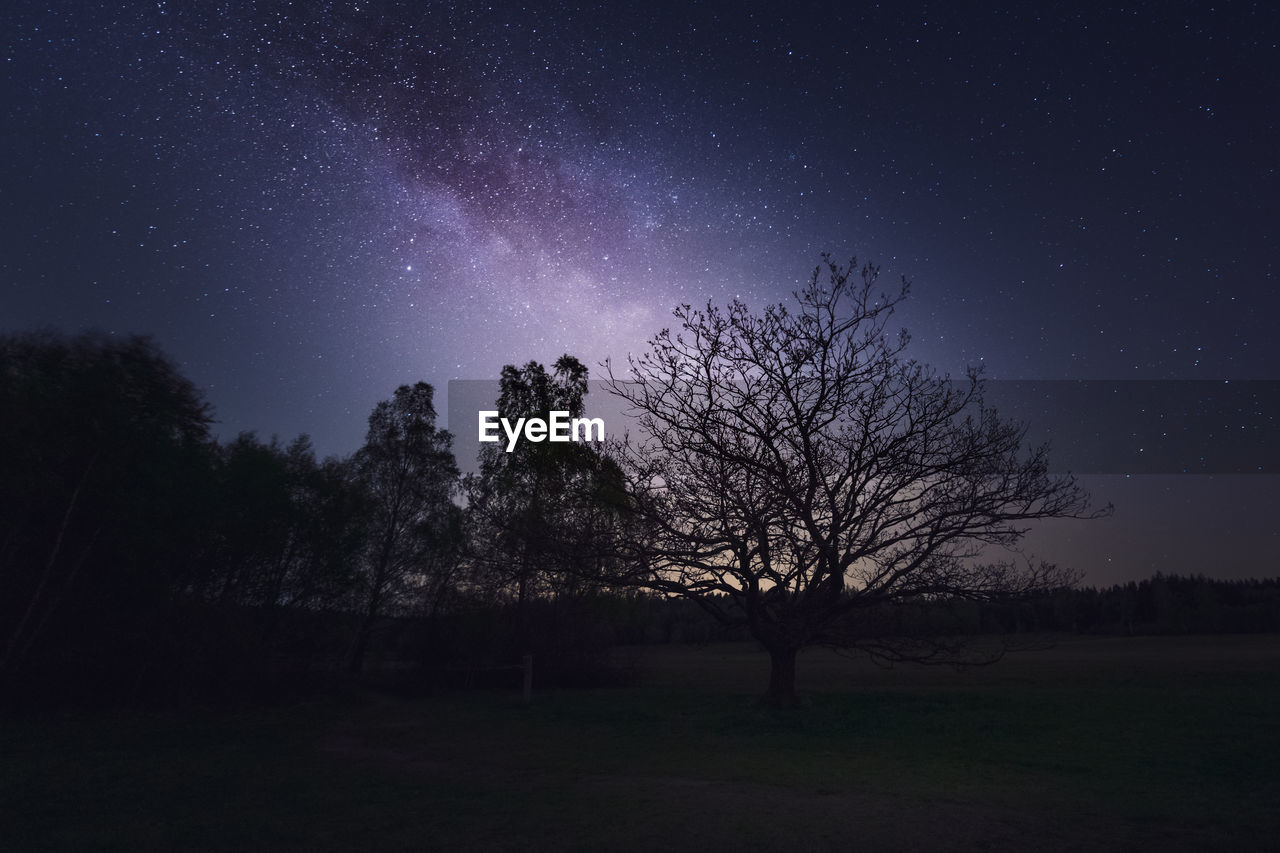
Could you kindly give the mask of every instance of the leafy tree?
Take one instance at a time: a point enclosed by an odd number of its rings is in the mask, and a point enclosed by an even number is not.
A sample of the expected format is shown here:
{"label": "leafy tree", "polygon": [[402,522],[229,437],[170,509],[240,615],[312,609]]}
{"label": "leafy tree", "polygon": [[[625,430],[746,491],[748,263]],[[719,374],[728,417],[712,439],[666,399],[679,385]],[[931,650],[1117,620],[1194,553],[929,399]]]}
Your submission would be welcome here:
{"label": "leafy tree", "polygon": [[[1014,547],[1032,519],[1090,516],[1088,499],[1071,478],[1049,476],[1044,446],[1022,450],[1024,430],[983,405],[983,385],[976,370],[958,384],[903,356],[909,337],[887,335],[886,325],[908,284],[892,296],[875,292],[876,267],[840,267],[825,256],[807,286],[797,294],[798,309],[776,304],[755,315],[737,300],[726,309],[680,307],[675,312],[681,328],[654,336],[646,353],[631,359],[629,377],[610,376],[608,387],[636,412],[639,435],[615,449],[644,535],[631,537],[627,547],[633,568],[624,579],[662,593],[691,598],[726,625],[744,625],[769,651],[772,664],[767,700],[780,704],[794,703],[797,650],[814,643],[841,646],[867,641],[851,628],[866,609],[939,598],[993,599],[1072,583],[1072,574],[1047,564],[980,561],[988,546]],[[874,651],[893,657],[918,657],[948,648],[938,644],[924,650],[880,641]]]}
{"label": "leafy tree", "polygon": [[[264,443],[251,433],[243,433],[219,449],[215,492],[207,517],[207,548],[200,580],[192,589],[194,601],[219,608],[224,613],[223,642],[237,644],[259,657],[283,621],[303,610],[346,606],[356,583],[355,569],[368,531],[368,505],[349,461],[334,459],[318,462],[309,438],[301,435],[284,447],[275,437]],[[250,648],[253,638],[229,636],[247,633],[241,622],[246,608],[256,611],[257,647]]]}
{"label": "leafy tree", "polygon": [[213,522],[215,526],[216,566],[207,581],[216,588],[206,590],[206,597],[221,604],[271,605],[277,602],[298,542],[299,507],[295,505],[295,488],[306,464],[304,446],[296,445],[292,458],[274,438],[270,443],[262,443],[251,433],[241,433],[233,441],[219,449],[217,508]]}
{"label": "leafy tree", "polygon": [[[301,477],[295,484],[294,500],[300,511],[296,560],[280,594],[279,603],[293,608],[316,609],[332,608],[347,598],[357,582],[356,566],[366,546],[369,527],[366,522],[370,511],[368,496],[357,479],[355,461],[351,458],[329,457],[317,463],[313,458],[301,464]],[[289,453],[293,456],[296,445],[290,445]]]}
{"label": "leafy tree", "polygon": [[169,605],[188,582],[185,572],[200,544],[199,521],[206,506],[213,460],[209,409],[192,383],[145,337],[112,338],[97,332],[67,338],[48,331],[0,338],[0,443],[5,447],[0,470],[0,671],[17,672],[35,660],[50,668],[61,664],[102,672],[139,667],[142,656],[151,652]]}
{"label": "leafy tree", "polygon": [[[489,581],[514,596],[519,607],[537,594],[553,591],[570,592],[600,581],[599,561],[603,551],[594,541],[607,534],[622,492],[619,471],[587,443],[519,441],[509,452],[504,444],[485,444],[480,451],[480,472],[467,480],[471,551]],[[569,418],[583,417],[589,371],[579,360],[566,354],[556,361],[552,372],[532,360],[521,369],[509,364],[502,369],[498,412],[512,423],[519,418],[549,418],[552,411],[567,412]]]}
{"label": "leafy tree", "polygon": [[426,573],[449,569],[455,564],[448,550],[457,546],[449,528],[456,523],[456,508],[451,501],[460,476],[451,450],[452,436],[448,431],[437,429],[432,385],[422,382],[398,387],[390,401],[379,402],[370,416],[366,442],[354,457],[354,468],[369,502],[369,532],[359,585],[361,618],[347,658],[348,670],[361,671],[373,629],[380,615],[413,587],[419,588],[431,582]]}

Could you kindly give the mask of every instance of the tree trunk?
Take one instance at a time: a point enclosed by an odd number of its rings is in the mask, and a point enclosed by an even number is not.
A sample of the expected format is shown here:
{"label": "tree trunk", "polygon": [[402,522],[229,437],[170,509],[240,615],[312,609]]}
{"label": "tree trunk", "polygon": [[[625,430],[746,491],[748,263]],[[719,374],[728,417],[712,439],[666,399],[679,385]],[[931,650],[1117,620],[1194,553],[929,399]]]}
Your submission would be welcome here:
{"label": "tree trunk", "polygon": [[369,602],[348,652],[345,669],[351,674],[362,674],[366,655],[373,628],[380,614],[381,599],[387,587],[393,550],[395,542],[394,524],[388,521],[387,530],[384,536],[377,563],[373,572]]}
{"label": "tree trunk", "polygon": [[[4,654],[0,659],[0,670],[17,669],[17,665],[31,645],[33,637],[23,637],[28,625],[40,606],[44,604],[44,593],[53,576],[72,517],[75,512],[81,492],[98,458],[97,451],[85,468],[70,497],[51,551],[45,562],[41,578],[29,601],[21,619],[12,634]],[[66,591],[93,543],[92,538],[75,569],[63,583],[62,592]],[[46,607],[45,618],[52,609]]]}
{"label": "tree trunk", "polygon": [[796,663],[798,649],[784,646],[770,648],[771,666],[769,687],[763,698],[765,704],[775,707],[793,707],[800,704],[795,689]]}
{"label": "tree trunk", "polygon": [[362,618],[347,654],[345,668],[348,673],[355,675],[362,673],[368,645],[375,617],[373,613],[367,611]]}
{"label": "tree trunk", "polygon": [[365,659],[373,628],[379,616],[381,589],[375,588],[369,603],[361,619],[351,645],[348,651],[345,667],[348,673],[357,675],[363,672]]}

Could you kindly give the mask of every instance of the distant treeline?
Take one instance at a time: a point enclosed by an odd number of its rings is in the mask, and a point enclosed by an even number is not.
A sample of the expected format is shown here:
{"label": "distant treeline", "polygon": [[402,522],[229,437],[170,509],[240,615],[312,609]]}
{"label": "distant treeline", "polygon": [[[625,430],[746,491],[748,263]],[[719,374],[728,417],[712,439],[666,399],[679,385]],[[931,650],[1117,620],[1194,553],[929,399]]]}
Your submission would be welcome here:
{"label": "distant treeline", "polygon": [[[509,668],[533,653],[540,684],[603,684],[625,676],[607,652],[618,645],[746,639],[746,632],[727,632],[694,601],[642,594],[603,580],[619,575],[603,547],[622,505],[602,461],[573,445],[537,444],[528,456],[492,454],[472,478],[459,478],[447,433],[437,429],[430,385],[403,386],[373,411],[366,445],[349,457],[318,460],[306,436],[284,443],[244,434],[224,443],[210,437],[211,412],[194,386],[145,338],[37,333],[0,338],[0,704],[176,700],[301,687],[343,672],[397,672],[416,685],[515,683]],[[1104,589],[1062,589],[1037,598],[992,602],[924,600],[854,611],[847,633],[859,637],[1059,631],[1114,634],[1280,632],[1280,580],[1234,581],[1160,576]],[[503,371],[510,406],[580,410],[586,369],[564,358],[551,376],[536,365]]]}
{"label": "distant treeline", "polygon": [[[1000,602],[960,600],[925,600],[853,612],[848,631],[869,640],[884,636],[995,635],[1050,632],[1104,635],[1158,635],[1280,633],[1280,579],[1225,580],[1158,573],[1150,579],[1101,588],[1091,587],[1063,588],[1044,595]],[[599,594],[576,602],[575,618],[594,622],[593,636],[618,644],[697,643],[749,639],[745,631],[726,631],[695,603],[687,600],[639,595]]]}
{"label": "distant treeline", "polygon": [[985,605],[955,604],[965,632],[1000,633],[1034,631],[1056,631],[1095,634],[1207,634],[1280,632],[1280,579],[1219,580],[1200,576],[1157,575],[1150,579],[1100,588],[1091,587],[1064,589],[1027,601]]}

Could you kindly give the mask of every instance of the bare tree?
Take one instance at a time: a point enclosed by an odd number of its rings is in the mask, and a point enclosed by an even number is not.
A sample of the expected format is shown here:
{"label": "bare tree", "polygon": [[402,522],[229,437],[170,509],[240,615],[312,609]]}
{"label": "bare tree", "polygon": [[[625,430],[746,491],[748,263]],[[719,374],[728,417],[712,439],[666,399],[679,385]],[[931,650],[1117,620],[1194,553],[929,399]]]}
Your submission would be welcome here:
{"label": "bare tree", "polygon": [[[903,356],[909,336],[885,334],[888,320],[909,289],[905,280],[893,296],[876,291],[876,267],[838,266],[825,254],[810,283],[797,295],[798,312],[778,303],[755,315],[737,300],[726,309],[679,307],[680,329],[655,335],[646,354],[631,358],[628,378],[609,373],[608,388],[631,404],[639,434],[613,449],[628,482],[641,536],[628,537],[632,584],[692,599],[723,623],[745,625],[772,655],[768,702],[794,703],[796,652],[808,645],[848,646],[859,640],[857,615],[896,604],[955,598],[991,599],[1074,583],[1072,574],[1044,563],[980,561],[991,546],[1013,548],[1036,518],[1097,516],[1072,478],[1049,475],[1044,446],[1023,450],[1025,430],[983,405],[982,382],[976,370],[957,383]],[[889,657],[917,655],[919,650],[880,641],[876,651]]]}

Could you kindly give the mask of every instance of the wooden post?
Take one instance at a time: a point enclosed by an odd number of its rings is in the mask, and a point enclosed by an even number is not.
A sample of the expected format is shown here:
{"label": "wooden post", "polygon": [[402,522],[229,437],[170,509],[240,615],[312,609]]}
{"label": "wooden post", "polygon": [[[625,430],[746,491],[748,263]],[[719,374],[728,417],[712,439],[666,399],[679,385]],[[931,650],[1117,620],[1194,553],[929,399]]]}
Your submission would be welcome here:
{"label": "wooden post", "polygon": [[530,703],[532,698],[533,657],[530,653],[523,656],[523,698],[525,703]]}

